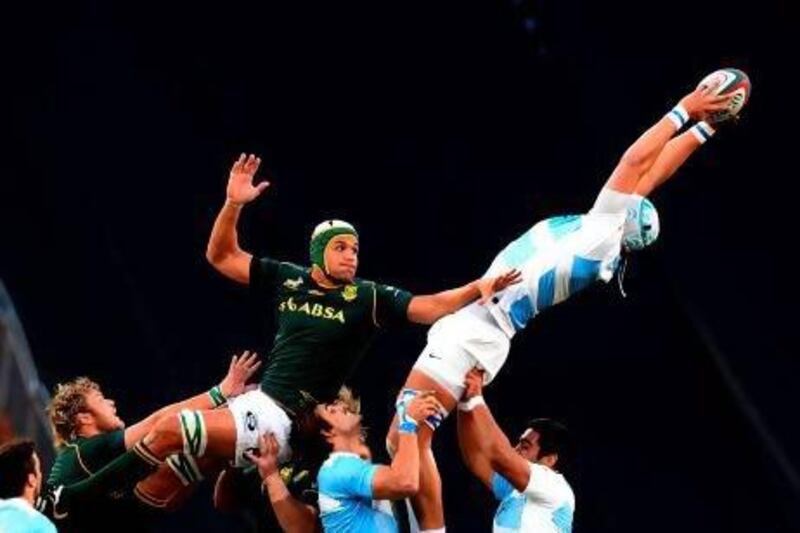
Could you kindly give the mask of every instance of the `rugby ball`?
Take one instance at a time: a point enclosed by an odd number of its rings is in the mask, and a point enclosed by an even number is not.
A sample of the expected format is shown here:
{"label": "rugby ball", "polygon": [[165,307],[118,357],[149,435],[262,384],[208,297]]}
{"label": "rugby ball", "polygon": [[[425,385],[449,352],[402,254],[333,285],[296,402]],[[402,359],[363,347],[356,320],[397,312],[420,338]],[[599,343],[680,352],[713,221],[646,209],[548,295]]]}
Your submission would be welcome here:
{"label": "rugby ball", "polygon": [[711,89],[714,94],[723,95],[732,94],[733,96],[729,104],[727,109],[712,113],[709,117],[709,122],[714,123],[724,122],[734,118],[740,113],[745,104],[748,100],[751,92],[751,84],[747,75],[741,70],[730,68],[725,68],[716,71],[703,78],[697,87],[707,87]]}

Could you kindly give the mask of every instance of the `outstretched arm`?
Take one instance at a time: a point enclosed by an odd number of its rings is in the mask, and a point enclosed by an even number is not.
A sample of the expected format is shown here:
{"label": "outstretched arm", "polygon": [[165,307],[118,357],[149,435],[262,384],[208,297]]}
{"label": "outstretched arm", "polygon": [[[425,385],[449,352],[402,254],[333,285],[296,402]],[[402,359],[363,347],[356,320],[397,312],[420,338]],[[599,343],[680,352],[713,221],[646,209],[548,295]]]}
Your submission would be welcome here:
{"label": "outstretched arm", "polygon": [[130,449],[146,435],[156,424],[160,419],[176,414],[185,409],[194,410],[205,410],[212,409],[223,403],[229,398],[241,394],[244,390],[247,380],[257,371],[261,364],[257,357],[257,353],[246,351],[241,354],[232,357],[228,372],[219,385],[206,392],[197,395],[185,400],[167,406],[153,413],[146,418],[125,429],[124,438],[126,449]]}
{"label": "outstretched arm", "polygon": [[518,283],[521,279],[521,273],[513,269],[501,275],[496,277],[478,279],[464,286],[430,295],[424,295],[414,296],[409,303],[407,314],[409,321],[422,324],[431,324],[443,316],[454,312],[466,305],[480,298],[481,303],[485,303],[496,293],[511,285]]}
{"label": "outstretched arm", "polygon": [[138,482],[154,472],[157,466],[141,460],[134,450],[130,450],[109,463],[98,471],[82,481],[69,485],[62,485],[55,487],[49,487],[42,495],[37,505],[40,511],[55,519],[60,520],[67,517],[72,508],[96,505],[98,498],[117,491],[130,491]]}
{"label": "outstretched arm", "polygon": [[639,185],[641,180],[647,176],[648,184],[642,185],[641,190],[650,192],[668,178],[689,156],[699,145],[693,147],[693,141],[685,134],[670,142],[673,136],[689,119],[702,120],[711,112],[726,109],[731,95],[714,95],[708,87],[700,87],[680,100],[678,105],[643,134],[626,150],[605,186],[622,194],[631,194],[640,190]]}
{"label": "outstretched arm", "polygon": [[[476,422],[474,416],[469,416],[460,405],[457,418],[457,431],[460,451],[466,466],[484,485],[491,489],[493,471],[489,458],[488,451],[491,447],[493,432],[486,428],[480,427]],[[465,399],[476,397],[472,394],[465,395]]]}
{"label": "outstretched arm", "polygon": [[384,499],[395,500],[416,495],[419,488],[419,448],[417,438],[417,426],[427,418],[441,411],[442,407],[431,391],[418,395],[409,402],[399,402],[397,406],[397,418],[399,427],[398,447],[390,466],[379,466],[376,470],[372,482],[372,498],[378,500]]}
{"label": "outstretched arm", "polygon": [[465,381],[465,394],[458,413],[458,436],[463,458],[468,467],[487,487],[492,488],[492,473],[497,472],[519,491],[523,491],[530,481],[530,467],[527,461],[516,452],[508,439],[496,423],[488,407],[482,399],[483,374],[474,369],[469,372]]}
{"label": "outstretched arm", "polygon": [[715,129],[706,122],[702,121],[695,125],[689,130],[669,141],[650,168],[643,174],[636,187],[635,193],[646,198],[654,190],[668,180],[703,143],[715,133]]}
{"label": "outstretched arm", "polygon": [[209,240],[206,253],[207,260],[221,273],[232,280],[245,284],[249,284],[249,271],[252,255],[241,249],[238,240],[237,225],[240,212],[243,206],[258,197],[270,184],[265,181],[253,186],[253,179],[261,161],[257,156],[241,154],[239,158],[234,164],[231,170],[227,187],[227,198],[215,221]]}

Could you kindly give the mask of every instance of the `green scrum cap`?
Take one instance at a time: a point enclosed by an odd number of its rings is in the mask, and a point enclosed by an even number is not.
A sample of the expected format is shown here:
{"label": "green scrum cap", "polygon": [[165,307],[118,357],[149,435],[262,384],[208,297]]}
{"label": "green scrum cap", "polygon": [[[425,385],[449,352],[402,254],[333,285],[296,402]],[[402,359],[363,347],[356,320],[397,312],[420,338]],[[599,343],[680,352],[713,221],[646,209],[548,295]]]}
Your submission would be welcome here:
{"label": "green scrum cap", "polygon": [[330,274],[325,264],[324,255],[327,246],[331,239],[339,235],[352,235],[358,238],[358,233],[352,225],[342,220],[326,220],[316,226],[312,233],[309,246],[310,260],[312,265],[321,268],[326,274]]}

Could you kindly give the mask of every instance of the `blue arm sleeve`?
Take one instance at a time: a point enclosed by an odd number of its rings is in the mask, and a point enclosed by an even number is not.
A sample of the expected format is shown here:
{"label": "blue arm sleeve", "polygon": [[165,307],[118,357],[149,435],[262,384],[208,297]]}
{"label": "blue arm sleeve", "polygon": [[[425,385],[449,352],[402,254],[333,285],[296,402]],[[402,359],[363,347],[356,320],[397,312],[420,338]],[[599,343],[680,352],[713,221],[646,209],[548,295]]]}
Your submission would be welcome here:
{"label": "blue arm sleeve", "polygon": [[492,481],[492,490],[493,494],[497,500],[502,500],[506,498],[512,491],[513,493],[514,487],[506,479],[496,472],[492,474],[491,483]]}

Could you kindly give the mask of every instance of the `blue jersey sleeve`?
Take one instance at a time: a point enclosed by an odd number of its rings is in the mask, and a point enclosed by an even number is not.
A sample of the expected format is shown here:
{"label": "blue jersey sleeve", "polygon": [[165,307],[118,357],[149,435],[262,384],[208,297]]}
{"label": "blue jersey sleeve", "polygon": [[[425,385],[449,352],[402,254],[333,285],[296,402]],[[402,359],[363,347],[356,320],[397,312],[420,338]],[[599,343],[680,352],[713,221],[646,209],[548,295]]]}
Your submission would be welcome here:
{"label": "blue jersey sleeve", "polygon": [[497,500],[504,500],[515,488],[503,477],[499,474],[495,472],[492,475],[491,481],[493,494]]}

